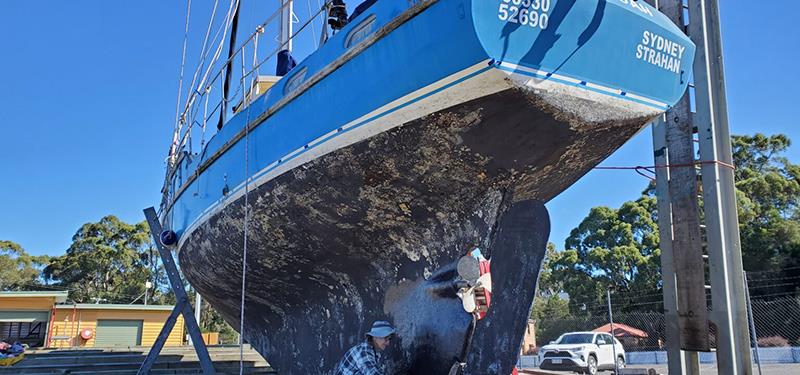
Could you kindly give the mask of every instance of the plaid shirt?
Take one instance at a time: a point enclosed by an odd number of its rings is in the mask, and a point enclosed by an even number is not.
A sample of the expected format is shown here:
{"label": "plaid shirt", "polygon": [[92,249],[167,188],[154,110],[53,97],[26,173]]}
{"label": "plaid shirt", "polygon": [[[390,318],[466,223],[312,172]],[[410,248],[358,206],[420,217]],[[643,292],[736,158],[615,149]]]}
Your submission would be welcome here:
{"label": "plaid shirt", "polygon": [[334,371],[333,375],[382,375],[385,373],[382,364],[380,363],[381,355],[370,345],[367,340],[355,346],[348,350]]}

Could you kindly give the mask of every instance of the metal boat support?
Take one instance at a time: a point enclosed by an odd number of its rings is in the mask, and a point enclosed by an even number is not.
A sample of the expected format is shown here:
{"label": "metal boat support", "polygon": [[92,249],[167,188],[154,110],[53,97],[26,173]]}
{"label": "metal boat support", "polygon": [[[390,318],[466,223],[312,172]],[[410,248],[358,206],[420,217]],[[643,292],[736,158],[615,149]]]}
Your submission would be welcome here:
{"label": "metal boat support", "polygon": [[208,351],[202,338],[198,323],[195,319],[184,286],[170,250],[165,247],[160,238],[162,228],[154,208],[150,207],[144,210],[145,215],[154,241],[158,249],[172,288],[177,300],[176,304],[144,361],[138,371],[137,375],[149,374],[176,322],[178,316],[182,314],[188,331],[198,356],[203,373],[207,375],[212,375],[216,373],[210,358]]}

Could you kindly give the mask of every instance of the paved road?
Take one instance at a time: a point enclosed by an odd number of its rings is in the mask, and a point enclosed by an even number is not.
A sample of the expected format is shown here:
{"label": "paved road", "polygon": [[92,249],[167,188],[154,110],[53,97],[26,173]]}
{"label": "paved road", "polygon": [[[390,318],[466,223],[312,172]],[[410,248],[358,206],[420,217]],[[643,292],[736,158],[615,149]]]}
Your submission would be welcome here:
{"label": "paved road", "polygon": [[[762,375],[800,375],[800,364],[764,364],[762,367]],[[668,369],[666,365],[636,365],[629,368],[634,368],[655,369],[657,374],[667,374]],[[703,364],[701,367],[701,375],[726,375],[724,374],[719,374],[716,365],[709,365]],[[552,375],[573,374],[569,372],[560,372],[548,371],[546,372],[536,369],[538,374],[554,374]],[[754,367],[753,374],[757,375],[759,374],[758,369]],[[611,372],[604,372],[603,374],[611,374]]]}
{"label": "paved road", "polygon": [[[763,375],[800,375],[800,364],[764,364],[761,366]],[[719,373],[716,365],[701,365],[701,375],[715,375]],[[653,368],[660,374],[666,374],[668,370],[666,365],[653,365],[649,366],[637,366],[635,367]],[[758,375],[758,369],[754,366],[753,373],[754,375]]]}

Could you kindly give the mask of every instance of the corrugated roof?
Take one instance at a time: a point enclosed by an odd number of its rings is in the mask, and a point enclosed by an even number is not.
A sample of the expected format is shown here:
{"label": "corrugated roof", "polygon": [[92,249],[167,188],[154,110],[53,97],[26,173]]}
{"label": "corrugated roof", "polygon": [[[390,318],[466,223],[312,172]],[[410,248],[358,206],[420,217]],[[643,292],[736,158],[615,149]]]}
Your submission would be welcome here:
{"label": "corrugated roof", "polygon": [[[614,337],[632,337],[647,338],[648,334],[644,331],[624,324],[614,323]],[[593,332],[598,332],[611,333],[611,324],[609,323],[593,330]]]}
{"label": "corrugated roof", "polygon": [[143,305],[135,304],[133,305],[127,304],[63,304],[61,305],[57,305],[56,308],[61,309],[68,309],[75,308],[79,309],[108,310],[120,310],[151,311],[172,311],[175,305]]}
{"label": "corrugated roof", "polygon": [[68,295],[68,291],[0,291],[0,298],[4,297],[11,298],[44,298],[51,297],[55,298],[56,303],[62,303],[66,301]]}

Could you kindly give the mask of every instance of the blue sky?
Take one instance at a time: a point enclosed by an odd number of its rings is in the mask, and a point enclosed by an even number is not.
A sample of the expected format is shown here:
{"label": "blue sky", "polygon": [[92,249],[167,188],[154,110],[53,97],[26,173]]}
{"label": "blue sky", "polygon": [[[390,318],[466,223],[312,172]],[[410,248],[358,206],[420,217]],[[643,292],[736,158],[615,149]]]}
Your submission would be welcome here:
{"label": "blue sky", "polygon": [[[17,242],[34,254],[60,255],[67,249],[76,230],[83,224],[113,213],[129,223],[142,220],[141,209],[158,203],[174,115],[186,3],[178,0],[108,1],[97,0],[61,1],[28,0],[24,1],[0,1],[0,238]],[[800,129],[793,114],[798,98],[793,89],[799,86],[800,34],[794,29],[800,3],[782,0],[773,12],[745,1],[721,1],[722,19],[732,133],[785,133],[800,143]],[[633,172],[593,171],[549,204],[553,225],[551,240],[561,247],[565,238],[594,205],[617,206],[638,196],[648,181]],[[651,134],[648,128],[602,164],[611,166],[652,165]],[[274,1],[244,0],[242,30],[248,34],[255,23],[267,16]],[[192,11],[193,39],[195,50],[213,1],[196,1]],[[315,9],[318,0],[296,1],[298,15],[303,19],[310,4]],[[793,147],[788,156],[800,163],[800,147]],[[302,44],[312,46],[311,37]],[[195,67],[191,58],[187,67]]]}

